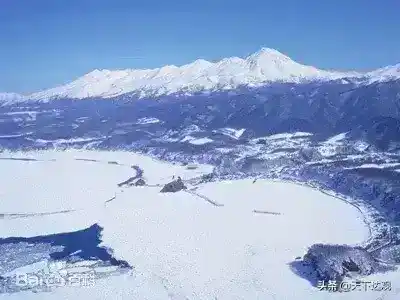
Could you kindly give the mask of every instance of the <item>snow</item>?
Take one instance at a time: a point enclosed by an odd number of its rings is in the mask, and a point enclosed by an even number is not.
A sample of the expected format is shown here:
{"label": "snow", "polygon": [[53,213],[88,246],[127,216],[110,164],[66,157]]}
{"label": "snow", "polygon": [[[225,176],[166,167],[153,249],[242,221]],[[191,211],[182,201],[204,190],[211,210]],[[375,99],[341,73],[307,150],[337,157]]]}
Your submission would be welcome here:
{"label": "snow", "polygon": [[269,140],[286,139],[297,138],[304,137],[308,137],[313,135],[312,133],[304,132],[295,132],[293,133],[284,133],[276,134],[265,137],[265,139]]}
{"label": "snow", "polygon": [[215,148],[215,150],[221,153],[226,154],[230,153],[234,151],[232,148],[228,148],[218,147],[220,148]]}
{"label": "snow", "polygon": [[181,141],[182,142],[186,142],[191,141],[196,138],[192,136],[185,136]]}
{"label": "snow", "polygon": [[322,156],[327,157],[331,157],[337,154],[337,145],[333,144],[323,144],[317,148],[318,151]]}
{"label": "snow", "polygon": [[212,132],[216,133],[220,133],[235,139],[239,139],[242,136],[246,129],[245,128],[237,129],[226,127],[227,128],[222,128],[218,130],[215,130]]}
{"label": "snow", "polygon": [[[52,156],[46,155],[46,161],[28,161],[8,160],[4,158],[20,158],[18,154],[2,152],[0,155],[2,168],[0,169],[3,187],[0,192],[1,198],[0,208],[2,213],[16,213],[29,214],[48,212],[46,213],[67,210],[71,210],[92,207],[113,197],[115,195],[109,191],[119,183],[134,175],[135,171],[129,166],[122,168],[119,166],[108,166],[107,162],[103,163],[98,163],[87,161],[76,161],[74,154],[69,157],[56,152]],[[87,165],[77,173],[76,171],[83,163]],[[33,179],[42,178],[41,183]],[[85,185],[82,185],[82,178],[85,178]],[[98,185],[100,179],[104,184]],[[47,174],[53,174],[51,177]],[[56,192],[60,190],[64,192]]]}
{"label": "snow", "polygon": [[22,134],[3,135],[0,135],[0,139],[4,139],[13,138],[27,136],[33,134],[31,133],[24,133]]}
{"label": "snow", "polygon": [[120,95],[132,92],[136,93],[141,97],[156,95],[162,95],[183,92],[189,95],[194,92],[203,91],[233,89],[242,85],[257,86],[276,81],[291,82],[300,82],[314,80],[330,80],[345,77],[355,77],[355,73],[346,73],[320,70],[313,67],[300,64],[274,49],[262,48],[261,50],[245,58],[232,57],[223,59],[214,63],[200,59],[188,64],[179,67],[175,66],[166,66],[154,69],[132,69],[109,71],[111,70],[95,70],[66,85],[56,87],[29,95],[28,98],[38,100],[65,97],[78,99],[93,97],[111,98]]}
{"label": "snow", "polygon": [[387,81],[400,79],[400,64],[396,64],[396,65],[384,67],[367,73],[366,75],[367,79],[367,83],[379,82],[383,82]]}
{"label": "snow", "polygon": [[347,132],[343,133],[341,133],[331,137],[325,141],[321,142],[319,146],[317,148],[319,152],[322,156],[329,157],[336,155],[338,151],[338,146],[341,146],[345,140],[347,135]]}
{"label": "snow", "polygon": [[[199,133],[205,131],[201,129],[198,125],[193,124],[191,125],[190,125],[184,128],[181,132],[182,135],[190,135],[194,133]],[[176,131],[175,133],[177,133]]]}
{"label": "snow", "polygon": [[383,169],[388,168],[399,167],[400,165],[400,163],[384,163],[380,164],[364,164],[354,167],[349,167],[344,169],[355,169],[370,168],[374,168]]}
{"label": "snow", "polygon": [[0,93],[0,104],[2,103],[7,104],[12,103],[19,102],[24,100],[24,96],[16,93]]}
{"label": "snow", "polygon": [[102,141],[104,139],[101,137],[97,138],[82,138],[62,139],[47,140],[43,139],[35,139],[27,138],[27,140],[29,140],[33,141],[37,144],[45,144],[52,143],[55,148],[66,145],[70,145],[76,143],[85,143]]}
{"label": "snow", "polygon": [[213,142],[213,140],[206,137],[202,138],[196,138],[192,136],[186,136],[180,141],[183,142],[187,142],[194,145],[201,145]]}
{"label": "snow", "polygon": [[363,151],[367,150],[370,145],[371,144],[366,143],[368,142],[362,141],[357,141],[354,146],[355,149],[359,151]]}
{"label": "snow", "polygon": [[258,51],[244,58],[234,57],[224,58],[216,62],[210,62],[203,59],[199,59],[182,66],[169,65],[153,69],[95,70],[67,84],[48,89],[24,96],[14,93],[0,93],[0,103],[8,104],[28,100],[41,100],[46,101],[57,98],[73,98],[80,99],[97,97],[102,98],[110,98],[129,93],[134,93],[141,97],[168,95],[178,93],[190,95],[197,91],[205,93],[217,90],[232,90],[241,86],[257,87],[273,82],[283,82],[298,83],[312,81],[326,81],[343,79],[344,84],[355,79],[361,84],[370,84],[374,82],[379,82],[400,79],[400,64],[385,67],[369,72],[345,72],[322,70],[295,62],[286,55],[274,49],[263,48]]}
{"label": "snow", "polygon": [[[274,147],[270,151],[274,152],[279,149],[298,149],[299,147],[303,147],[308,146],[310,142],[308,138],[313,135],[312,133],[302,132],[294,132],[290,133],[283,133],[271,135],[268,136],[251,139],[249,144],[250,144],[252,148],[256,147],[258,152],[260,149],[260,145],[257,144],[263,140],[268,142],[268,146],[269,145]],[[275,155],[270,156],[270,153],[264,153],[265,155],[261,157],[267,158],[272,156],[281,155],[278,153],[273,154]],[[285,153],[282,154],[286,155]]]}
{"label": "snow", "polygon": [[347,132],[343,133],[341,133],[330,138],[325,141],[325,143],[332,144],[339,142],[345,139],[346,138]]}
{"label": "snow", "polygon": [[35,118],[37,114],[41,113],[39,111],[35,111],[29,110],[31,111],[15,111],[3,113],[0,114],[3,115],[27,115],[32,118]]}
{"label": "snow", "polygon": [[[209,184],[195,191],[225,205],[221,208],[216,208],[196,197],[189,197],[183,193],[175,195],[160,195],[155,191],[140,190],[141,195],[127,213],[115,215],[121,225],[127,227],[126,234],[115,235],[112,230],[105,229],[103,236],[106,245],[114,249],[114,254],[133,263],[138,271],[146,273],[150,270],[158,270],[150,275],[149,282],[157,281],[157,277],[165,278],[169,281],[168,288],[171,293],[192,299],[232,299],[234,295],[240,299],[272,299],[273,294],[280,295],[279,299],[292,299],[297,295],[309,295],[312,291],[310,286],[301,279],[294,276],[287,264],[304,253],[309,245],[315,242],[351,243],[360,242],[366,238],[368,233],[358,212],[334,198],[322,196],[319,192],[300,186],[264,181],[253,184],[250,179],[236,182],[222,182]],[[252,211],[256,209],[279,212],[279,216],[257,215]],[[114,205],[130,202],[130,194],[124,194],[124,198]],[[338,223],[336,213],[340,211],[342,223]],[[128,243],[132,235],[136,236],[135,243]],[[313,210],[320,213],[309,215]],[[337,228],[333,232],[327,228]],[[186,227],[181,224],[191,224]],[[286,233],[285,239],[281,233]],[[107,224],[105,228],[112,226]]]}
{"label": "snow", "polygon": [[[318,242],[358,244],[368,238],[369,231],[359,210],[338,199],[301,185],[277,181],[259,180],[254,183],[250,180],[213,182],[200,185],[196,189],[169,194],[159,194],[160,186],[170,181],[172,176],[181,176],[183,180],[195,178],[212,171],[212,166],[198,165],[196,169],[189,169],[184,166],[155,160],[147,156],[126,152],[100,152],[80,150],[62,151],[44,151],[24,153],[2,153],[1,157],[17,157],[34,158],[42,161],[15,161],[1,160],[2,182],[1,192],[5,191],[8,197],[1,197],[0,212],[4,212],[4,206],[13,211],[26,210],[31,206],[36,209],[81,208],[77,211],[63,214],[11,219],[6,218],[0,219],[0,236],[32,236],[83,229],[95,223],[104,228],[101,238],[103,246],[111,248],[115,257],[128,261],[134,268],[130,273],[97,279],[94,287],[62,287],[46,293],[24,292],[0,295],[8,299],[139,299],[209,300],[214,299],[376,299],[383,295],[377,292],[328,293],[319,291],[311,286],[308,281],[294,274],[288,265],[298,256],[302,256],[310,245]],[[130,165],[137,165],[143,169],[145,179],[149,186],[124,188],[117,188],[116,183],[121,179],[126,179],[134,175]],[[394,288],[400,281],[399,272],[373,275],[378,280],[391,280]],[[44,190],[35,186],[45,186],[53,199],[43,206],[41,195]],[[384,299],[393,300],[399,295],[394,291],[386,294]],[[22,196],[38,200],[39,205],[34,207]],[[205,201],[206,197],[225,206],[216,207]],[[116,199],[106,204],[102,203],[110,195],[116,195]],[[254,210],[280,213],[276,215],[255,213]],[[92,161],[75,160],[76,158],[96,160]],[[114,160],[119,165],[107,163]],[[76,197],[60,197],[68,194]],[[27,268],[39,268],[37,264]],[[58,179],[69,179],[60,183]]]}
{"label": "snow", "polygon": [[142,118],[138,120],[136,124],[142,124],[140,125],[148,124],[152,124],[159,123],[160,121],[159,119],[151,117],[145,117],[147,118]]}
{"label": "snow", "polygon": [[201,145],[213,142],[213,140],[206,137],[205,138],[201,138],[190,140],[189,143],[196,145]]}

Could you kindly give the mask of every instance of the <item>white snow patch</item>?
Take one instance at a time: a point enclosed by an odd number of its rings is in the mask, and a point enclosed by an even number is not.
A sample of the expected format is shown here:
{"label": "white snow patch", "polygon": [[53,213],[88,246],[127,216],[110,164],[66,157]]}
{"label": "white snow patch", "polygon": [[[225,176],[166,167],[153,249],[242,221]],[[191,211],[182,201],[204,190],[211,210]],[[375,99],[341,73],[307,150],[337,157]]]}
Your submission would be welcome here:
{"label": "white snow patch", "polygon": [[183,142],[187,142],[195,139],[195,137],[191,136],[186,136],[180,141]]}
{"label": "white snow patch", "polygon": [[183,142],[187,142],[194,145],[201,145],[213,142],[213,140],[206,137],[202,138],[198,138],[191,136],[186,136],[180,141]]}
{"label": "white snow patch", "polygon": [[36,120],[36,116],[41,112],[37,111],[32,111],[26,110],[28,111],[15,111],[3,113],[0,113],[0,115],[16,116],[20,115],[21,116],[28,116],[28,119],[31,120]]}
{"label": "white snow patch", "polygon": [[333,136],[325,141],[320,143],[320,146],[317,147],[319,153],[324,156],[327,157],[333,156],[337,154],[337,147],[343,145],[343,143],[342,143],[345,139],[347,135],[347,132],[343,133],[341,133],[337,135]]}
{"label": "white snow patch", "polygon": [[354,146],[356,150],[361,151],[361,152],[366,150],[370,145],[366,142],[362,141],[357,141]]}
{"label": "white snow patch", "polygon": [[238,129],[230,128],[226,127],[228,128],[222,128],[218,130],[215,130],[212,132],[216,133],[220,133],[235,139],[239,139],[242,136],[246,129],[242,128],[243,129]]}
{"label": "white snow patch", "polygon": [[196,145],[201,145],[213,142],[213,140],[206,137],[205,138],[201,138],[190,140],[189,143]]}
{"label": "white snow patch", "polygon": [[330,138],[325,141],[325,143],[332,144],[332,143],[336,143],[345,139],[347,135],[347,132],[343,133],[341,133]]}
{"label": "white snow patch", "polygon": [[8,135],[0,135],[0,139],[14,138],[18,137],[22,137],[32,135],[32,132],[27,133],[16,134]]}
{"label": "white snow patch", "polygon": [[367,73],[366,75],[367,79],[366,82],[368,83],[379,82],[383,82],[400,79],[400,64],[398,64],[391,66],[387,66]]}
{"label": "white snow patch", "polygon": [[321,146],[317,147],[318,152],[323,156],[326,157],[330,157],[336,155],[337,151],[337,145],[333,144],[324,144]]}
{"label": "white snow patch", "polygon": [[344,169],[354,169],[371,168],[377,168],[382,169],[396,167],[400,166],[400,163],[384,163],[380,164],[364,164],[359,166],[353,167],[348,167]]}
{"label": "white snow patch", "polygon": [[77,143],[92,142],[96,142],[100,141],[105,138],[104,137],[101,137],[97,138],[82,138],[62,139],[49,140],[41,139],[32,139],[28,138],[28,140],[34,141],[35,143],[40,144],[45,144],[52,143],[56,149],[59,146],[72,144]]}
{"label": "white snow patch", "polygon": [[283,139],[287,139],[304,137],[308,137],[313,135],[312,133],[304,132],[295,132],[293,133],[283,133],[271,135],[264,138],[265,139],[270,140]]}
{"label": "white snow patch", "polygon": [[226,154],[230,153],[234,151],[234,149],[230,148],[215,148],[215,150],[221,153]]}
{"label": "white snow patch", "polygon": [[160,120],[156,118],[150,117],[144,117],[146,118],[142,118],[138,120],[136,124],[144,125],[145,124],[151,124],[160,123]]}
{"label": "white snow patch", "polygon": [[203,131],[198,125],[193,124],[189,126],[188,126],[183,130],[181,131],[182,135],[189,135],[194,133],[198,133]]}

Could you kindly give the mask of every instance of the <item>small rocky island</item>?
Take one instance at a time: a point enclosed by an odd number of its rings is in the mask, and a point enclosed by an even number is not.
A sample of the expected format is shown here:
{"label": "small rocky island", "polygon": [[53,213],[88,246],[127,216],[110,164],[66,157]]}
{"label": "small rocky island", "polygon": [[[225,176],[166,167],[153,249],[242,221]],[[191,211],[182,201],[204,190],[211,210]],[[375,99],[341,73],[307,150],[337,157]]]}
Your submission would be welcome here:
{"label": "small rocky island", "polygon": [[187,188],[184,183],[180,177],[177,178],[177,179],[166,184],[164,186],[161,190],[160,192],[163,193],[174,193],[182,190],[186,190]]}

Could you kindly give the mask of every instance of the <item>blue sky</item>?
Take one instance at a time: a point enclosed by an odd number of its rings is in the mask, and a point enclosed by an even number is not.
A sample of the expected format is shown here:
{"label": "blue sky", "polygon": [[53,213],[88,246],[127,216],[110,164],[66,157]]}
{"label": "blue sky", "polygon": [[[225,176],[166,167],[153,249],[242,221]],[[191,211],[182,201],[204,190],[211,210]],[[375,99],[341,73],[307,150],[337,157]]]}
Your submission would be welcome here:
{"label": "blue sky", "polygon": [[0,0],[0,92],[16,92],[27,93],[66,83],[94,69],[141,68],[151,68],[169,64],[182,65],[198,58],[214,60],[229,56],[245,56],[258,50],[263,46],[277,49],[299,62],[321,68],[365,70],[400,63],[400,0],[369,1],[365,0],[338,0],[334,1],[316,0],[155,0]]}

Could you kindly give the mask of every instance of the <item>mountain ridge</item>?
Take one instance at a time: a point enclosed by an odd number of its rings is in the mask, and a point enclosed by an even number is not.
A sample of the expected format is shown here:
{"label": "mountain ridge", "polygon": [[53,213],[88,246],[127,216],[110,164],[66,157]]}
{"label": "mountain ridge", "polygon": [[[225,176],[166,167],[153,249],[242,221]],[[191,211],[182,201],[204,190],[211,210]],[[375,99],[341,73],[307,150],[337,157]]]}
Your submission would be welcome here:
{"label": "mountain ridge", "polygon": [[22,95],[17,93],[9,92],[0,92],[0,102],[5,103],[11,103],[16,101],[20,101],[24,99],[25,97]]}
{"label": "mountain ridge", "polygon": [[[189,94],[202,91],[231,90],[242,86],[256,87],[275,82],[302,83],[313,81],[319,81],[323,82],[344,79],[363,84],[368,84],[379,81],[386,81],[400,78],[400,64],[385,67],[369,72],[323,70],[310,66],[301,64],[293,60],[288,56],[274,49],[268,48],[261,48],[260,50],[243,58],[237,57],[228,57],[215,62],[199,59],[187,64],[179,66],[173,65],[167,65],[152,69],[122,69],[118,70],[96,69],[65,85],[61,85],[25,96],[11,97],[11,100],[29,99],[34,100],[49,100],[59,98],[66,98],[81,99],[97,97],[104,98],[111,98],[130,93],[136,94],[139,98],[166,95],[183,92]],[[6,97],[0,98],[3,102]]]}
{"label": "mountain ridge", "polygon": [[301,82],[311,80],[320,80],[324,81],[352,76],[355,74],[320,70],[313,67],[299,64],[277,50],[268,48],[261,48],[260,50],[244,58],[234,57],[225,58],[213,63],[202,59],[198,59],[191,63],[180,66],[171,65],[153,69],[129,69],[112,71],[108,70],[95,70],[66,85],[47,90],[29,95],[33,99],[50,99],[54,97],[86,98],[95,97],[109,98],[132,92],[137,92],[140,98],[150,95],[162,95],[185,91],[190,93],[204,90],[233,89],[241,85],[257,86],[277,81],[290,82]]}

